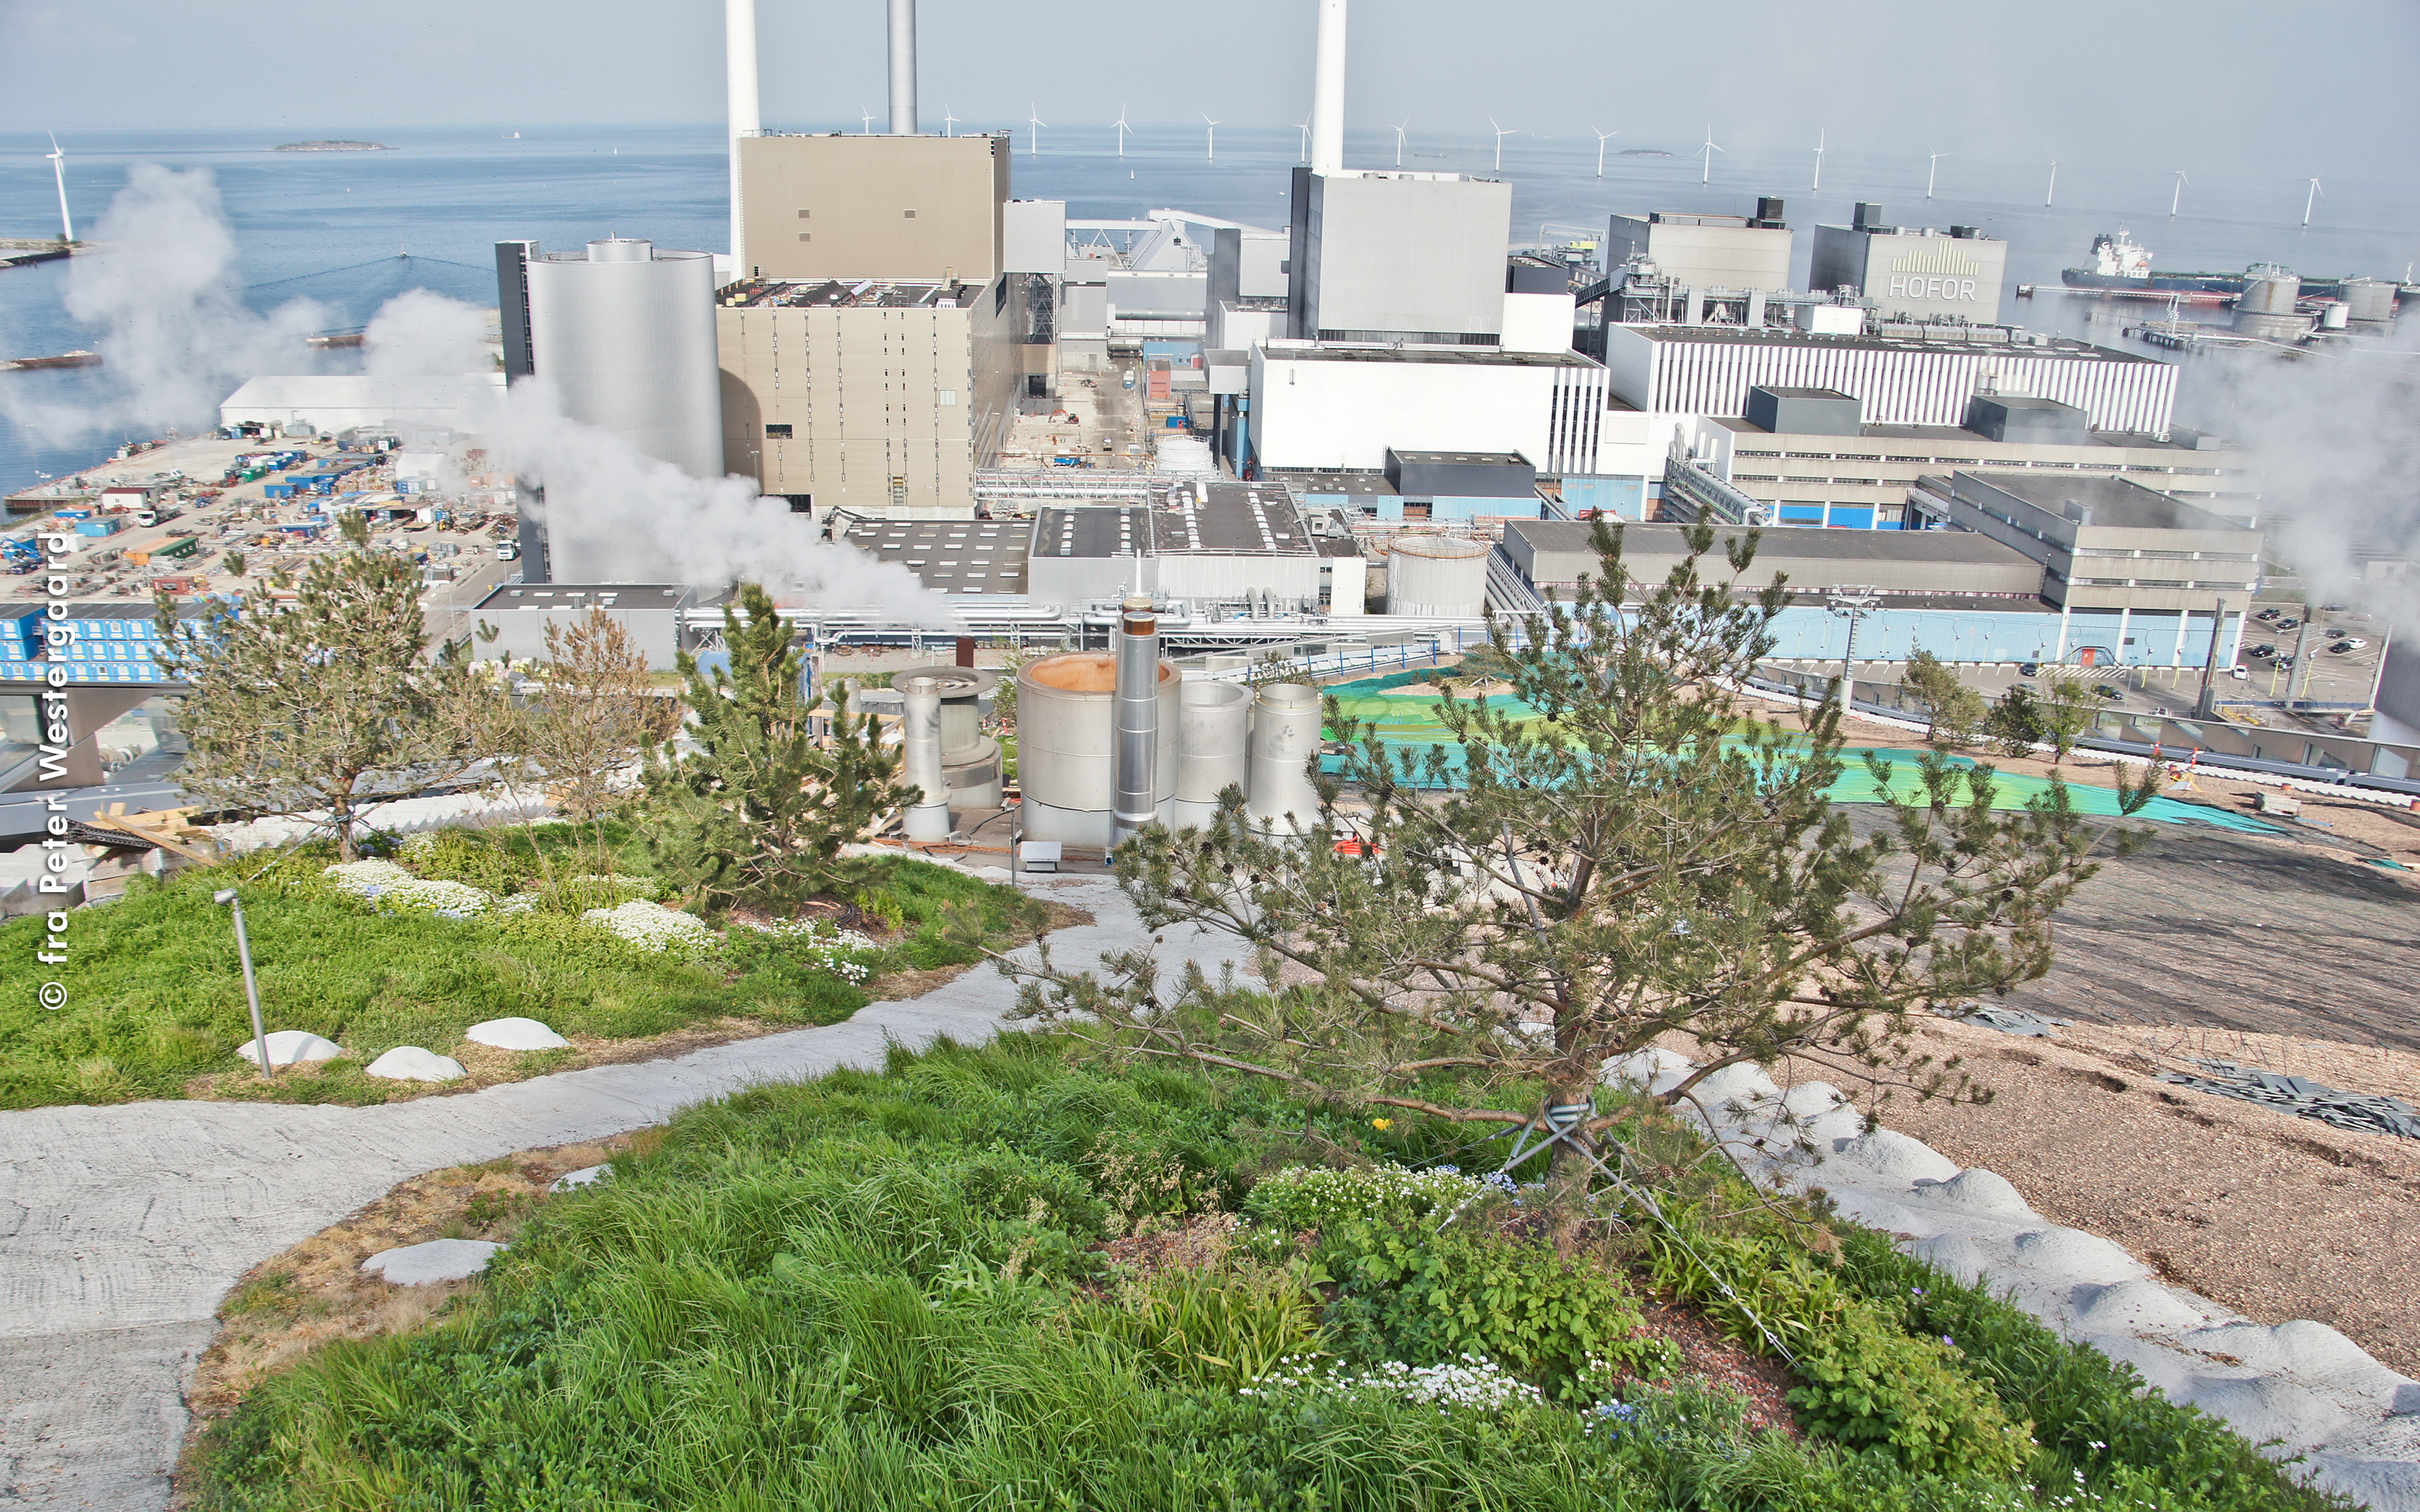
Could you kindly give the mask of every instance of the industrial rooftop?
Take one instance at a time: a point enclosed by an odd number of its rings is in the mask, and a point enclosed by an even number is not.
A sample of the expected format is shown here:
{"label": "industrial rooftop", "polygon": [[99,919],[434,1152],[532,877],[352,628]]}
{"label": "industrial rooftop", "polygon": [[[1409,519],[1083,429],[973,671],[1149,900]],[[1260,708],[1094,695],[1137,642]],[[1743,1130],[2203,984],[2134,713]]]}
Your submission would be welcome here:
{"label": "industrial rooftop", "polygon": [[948,595],[1022,594],[1026,592],[1026,558],[1035,527],[1029,521],[959,520],[915,521],[851,518],[839,538],[885,561],[908,566],[929,589]]}
{"label": "industrial rooftop", "polygon": [[2059,517],[2070,502],[2090,509],[2090,525],[2107,528],[2211,531],[2243,530],[2242,524],[2124,478],[2010,471],[1959,470],[1951,482],[1974,480]]}
{"label": "industrial rooftop", "polygon": [[[1787,558],[1998,564],[2011,559],[2010,549],[1988,536],[1964,531],[1877,531],[1781,526],[1765,528],[1760,532],[1760,565],[1769,558]],[[1543,551],[1592,551],[1591,522],[1512,520],[1505,525]],[[1632,523],[1619,527],[1616,533],[1630,551],[1676,555],[1684,551],[1688,526]],[[1717,552],[1725,541],[1750,533],[1743,528],[1717,526]]]}
{"label": "industrial rooftop", "polygon": [[827,281],[771,282],[737,285],[723,292],[722,304],[734,308],[906,308],[969,305],[981,290],[977,285],[926,281]]}
{"label": "industrial rooftop", "polygon": [[1943,327],[1944,334],[1915,336],[1829,335],[1797,331],[1750,330],[1745,327],[1637,323],[1621,327],[1656,341],[1735,345],[1756,344],[1893,351],[1929,351],[1960,347],[1987,347],[1996,352],[2014,350],[2025,356],[2139,364],[2159,364],[2158,359],[2099,347],[2063,337],[2048,337],[2039,341],[2010,342],[2007,327]]}

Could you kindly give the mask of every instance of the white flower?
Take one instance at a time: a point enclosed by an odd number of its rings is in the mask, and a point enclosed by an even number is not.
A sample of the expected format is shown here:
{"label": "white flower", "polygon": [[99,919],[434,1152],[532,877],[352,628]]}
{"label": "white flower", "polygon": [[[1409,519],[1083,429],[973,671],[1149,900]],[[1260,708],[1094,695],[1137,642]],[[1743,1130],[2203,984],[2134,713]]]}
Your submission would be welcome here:
{"label": "white flower", "polygon": [[820,920],[801,919],[783,923],[747,926],[789,943],[814,965],[852,983],[862,983],[873,973],[869,964],[852,957],[872,953],[881,949],[876,941],[860,933],[834,927],[826,934]]}
{"label": "white flower", "polygon": [[713,937],[704,923],[696,918],[644,900],[631,900],[613,909],[594,908],[581,914],[582,921],[605,928],[629,943],[653,951],[687,956],[702,953],[712,947]]}
{"label": "white flower", "polygon": [[1342,1220],[1369,1216],[1383,1210],[1402,1210],[1416,1217],[1447,1211],[1466,1201],[1487,1183],[1451,1169],[1415,1170],[1393,1163],[1348,1171],[1314,1166],[1293,1166],[1262,1179],[1252,1189],[1251,1207],[1267,1214],[1277,1226],[1293,1229],[1318,1228]]}
{"label": "white flower", "polygon": [[329,866],[324,872],[339,887],[361,898],[376,902],[383,913],[400,910],[423,911],[464,918],[485,912],[496,900],[484,890],[457,882],[421,879],[396,863],[383,860],[365,860]]}
{"label": "white flower", "polygon": [[1366,1371],[1351,1374],[1319,1366],[1311,1357],[1291,1356],[1241,1390],[1238,1395],[1273,1396],[1291,1392],[1342,1394],[1369,1391],[1381,1392],[1419,1405],[1497,1412],[1512,1407],[1544,1405],[1544,1397],[1538,1388],[1511,1375],[1484,1357],[1466,1352],[1453,1361],[1418,1367],[1399,1361],[1385,1361]]}

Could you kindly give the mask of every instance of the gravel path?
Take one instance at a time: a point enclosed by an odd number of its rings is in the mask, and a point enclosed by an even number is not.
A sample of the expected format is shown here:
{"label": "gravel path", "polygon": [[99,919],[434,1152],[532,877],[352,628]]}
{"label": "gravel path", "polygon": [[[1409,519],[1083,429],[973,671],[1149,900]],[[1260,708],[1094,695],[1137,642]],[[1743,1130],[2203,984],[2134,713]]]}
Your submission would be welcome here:
{"label": "gravel path", "polygon": [[[661,1121],[677,1109],[768,1079],[814,1076],[843,1066],[877,1067],[891,1043],[920,1047],[944,1036],[976,1041],[996,1033],[1014,1000],[1014,984],[989,969],[970,971],[919,999],[872,1004],[843,1024],[747,1040],[661,1061],[599,1067],[459,1095],[370,1108],[178,1102],[0,1112],[0,1505],[161,1509],[186,1421],[180,1385],[212,1332],[215,1306],[245,1270],[328,1226],[413,1175],[521,1149],[596,1138]],[[1094,914],[1097,922],[1053,935],[1053,952],[1070,965],[1146,941],[1139,920],[1108,879],[1066,877],[1032,889]],[[1233,959],[1229,941],[1171,931],[1161,955],[1172,970],[1189,956],[1213,973]]]}

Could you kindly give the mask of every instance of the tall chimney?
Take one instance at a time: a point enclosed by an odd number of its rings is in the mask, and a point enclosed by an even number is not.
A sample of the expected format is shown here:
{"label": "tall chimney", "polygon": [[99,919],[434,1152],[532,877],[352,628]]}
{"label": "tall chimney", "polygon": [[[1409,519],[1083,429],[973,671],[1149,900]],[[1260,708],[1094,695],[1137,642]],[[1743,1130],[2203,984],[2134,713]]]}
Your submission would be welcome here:
{"label": "tall chimney", "polygon": [[1124,599],[1115,644],[1112,758],[1114,841],[1120,841],[1158,820],[1156,780],[1158,765],[1159,640],[1153,601],[1140,594]]}
{"label": "tall chimney", "polygon": [[1342,169],[1346,29],[1346,0],[1317,0],[1317,38],[1310,161],[1312,173],[1333,173]]}
{"label": "tall chimney", "polygon": [[890,85],[889,131],[892,134],[918,135],[916,20],[914,0],[888,0]]}
{"label": "tall chimney", "polygon": [[743,262],[744,224],[739,150],[739,139],[761,132],[761,122],[756,46],[754,0],[726,0],[727,109],[730,142],[730,243],[735,280],[749,276]]}

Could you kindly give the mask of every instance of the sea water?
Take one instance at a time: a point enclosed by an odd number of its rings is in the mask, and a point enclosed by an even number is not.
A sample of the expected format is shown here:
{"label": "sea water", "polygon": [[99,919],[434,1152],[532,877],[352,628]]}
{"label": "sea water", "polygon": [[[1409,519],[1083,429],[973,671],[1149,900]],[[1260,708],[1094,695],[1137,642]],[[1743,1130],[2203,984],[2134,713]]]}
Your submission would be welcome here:
{"label": "sea water", "polygon": [[[412,129],[377,132],[392,152],[274,152],[266,133],[225,131],[71,133],[68,186],[80,230],[88,236],[134,162],[212,169],[240,251],[237,276],[256,308],[305,297],[320,305],[323,330],[359,329],[393,295],[414,285],[489,308],[496,302],[493,243],[527,238],[567,249],[606,235],[647,238],[666,247],[723,251],[727,239],[726,147],[718,127]],[[1981,196],[1952,173],[1931,203],[1922,198],[1924,164],[1830,152],[1821,193],[1807,191],[1812,155],[1742,151],[1714,160],[1709,186],[1696,158],[1608,154],[1600,178],[1594,139],[1512,139],[1497,169],[1492,137],[1414,141],[1402,167],[1500,177],[1513,185],[1513,240],[1601,239],[1607,214],[1659,210],[1752,214],[1758,193],[1781,195],[1797,237],[1795,280],[1803,286],[1815,223],[1846,224],[1854,200],[1876,200],[1892,224],[1972,224],[2010,243],[2001,318],[2161,357],[2121,332],[2165,312],[2154,304],[2067,298],[2058,293],[2060,269],[2086,261],[2092,236],[2130,222],[2164,269],[2233,270],[2254,260],[2280,260],[2311,276],[2397,276],[2420,250],[2410,185],[2332,184],[2319,226],[2300,228],[2301,191],[2265,195],[2257,214],[2166,216],[2166,179],[2149,174],[2137,205],[2095,180],[2070,177],[2071,201],[2046,209],[2014,169],[1993,172]],[[1013,193],[1023,198],[1064,198],[1073,218],[1131,218],[1163,206],[1271,228],[1286,225],[1297,131],[1222,127],[1213,162],[1199,133],[1173,131],[1132,139],[1123,159],[1107,127],[1045,131],[1036,154],[1022,131],[1014,138]],[[105,333],[74,321],[62,305],[70,270],[65,262],[0,271],[0,358],[100,347]],[[0,492],[93,463],[132,434],[99,430],[72,439],[36,438],[9,421],[0,393]],[[23,137],[0,160],[0,236],[55,235],[57,206],[44,143]],[[0,374],[15,394],[70,405],[109,382],[102,369]],[[2187,363],[2177,420],[2193,424],[2217,364],[2197,357]],[[1392,133],[1351,137],[1346,161],[1357,166],[1394,167]],[[355,353],[298,350],[284,372],[348,370]],[[2420,326],[2417,311],[2394,342],[2408,347]],[[2019,283],[2043,285],[2032,301],[2014,297]]]}

